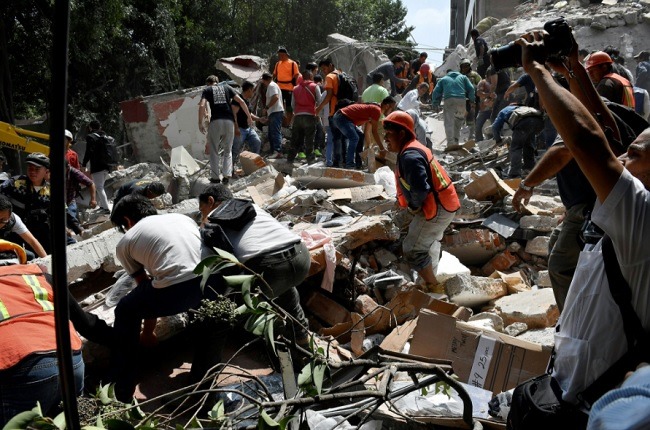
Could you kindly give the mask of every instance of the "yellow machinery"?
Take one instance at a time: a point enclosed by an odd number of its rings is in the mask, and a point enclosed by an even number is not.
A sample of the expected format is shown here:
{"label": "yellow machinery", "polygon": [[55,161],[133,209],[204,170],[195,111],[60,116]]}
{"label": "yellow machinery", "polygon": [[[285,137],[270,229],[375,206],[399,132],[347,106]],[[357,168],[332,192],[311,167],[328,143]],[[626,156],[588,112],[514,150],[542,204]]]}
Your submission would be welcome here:
{"label": "yellow machinery", "polygon": [[50,147],[33,139],[35,138],[44,141],[49,141],[49,135],[19,128],[7,123],[0,121],[0,147],[9,148],[15,150],[29,153],[40,152],[48,156],[49,156]]}

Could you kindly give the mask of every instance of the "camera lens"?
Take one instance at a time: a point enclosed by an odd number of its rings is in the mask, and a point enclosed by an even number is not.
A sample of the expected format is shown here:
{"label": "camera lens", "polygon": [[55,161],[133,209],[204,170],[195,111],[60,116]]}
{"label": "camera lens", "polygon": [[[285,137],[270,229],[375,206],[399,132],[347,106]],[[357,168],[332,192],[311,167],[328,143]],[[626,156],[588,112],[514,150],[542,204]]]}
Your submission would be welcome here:
{"label": "camera lens", "polygon": [[491,62],[495,69],[498,71],[502,69],[519,66],[521,62],[521,56],[522,54],[521,47],[512,42],[504,46],[491,50],[490,53]]}

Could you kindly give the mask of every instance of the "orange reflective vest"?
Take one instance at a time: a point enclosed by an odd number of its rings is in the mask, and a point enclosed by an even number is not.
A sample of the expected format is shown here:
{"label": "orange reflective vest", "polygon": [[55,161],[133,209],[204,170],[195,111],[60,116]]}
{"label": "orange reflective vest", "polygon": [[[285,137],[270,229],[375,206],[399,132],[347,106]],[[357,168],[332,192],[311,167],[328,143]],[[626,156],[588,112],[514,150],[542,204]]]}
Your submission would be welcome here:
{"label": "orange reflective vest", "polygon": [[606,75],[605,74],[604,78],[610,78],[615,80],[620,83],[623,87],[623,99],[614,102],[622,104],[633,109],[635,108],[635,102],[633,86],[631,84],[627,79],[615,73],[610,73]]}
{"label": "orange reflective vest", "polygon": [[420,73],[422,72],[418,72],[419,79],[418,81],[418,85],[424,82],[428,83],[429,85],[429,89],[428,91],[431,95],[435,87],[435,82],[433,77],[433,73],[430,71],[428,72],[427,73],[427,79],[425,82],[424,76]]}
{"label": "orange reflective vest", "polygon": [[[51,352],[56,351],[56,343],[53,298],[52,288],[46,280],[40,268],[34,264],[16,265],[0,267],[0,352],[0,370],[7,369],[15,365],[28,355],[37,352]],[[81,341],[71,323],[69,326],[73,351],[81,350]]]}
{"label": "orange reflective vest", "polygon": [[[426,220],[432,219],[437,215],[438,203],[448,212],[456,212],[460,207],[460,203],[454,186],[446,171],[442,167],[435,158],[430,150],[416,140],[413,140],[404,146],[400,152],[400,157],[406,150],[415,150],[420,152],[427,160],[428,170],[427,174],[429,183],[431,190],[423,202],[422,210]],[[397,186],[397,198],[399,206],[404,208],[408,207],[408,198],[410,194],[411,187],[401,175],[398,161],[395,173]]]}
{"label": "orange reflective vest", "polygon": [[293,91],[293,87],[295,86],[295,82],[293,80],[294,76],[299,73],[298,66],[296,62],[290,59],[285,61],[278,61],[275,65],[274,73],[273,73],[275,80],[278,84],[281,90]]}

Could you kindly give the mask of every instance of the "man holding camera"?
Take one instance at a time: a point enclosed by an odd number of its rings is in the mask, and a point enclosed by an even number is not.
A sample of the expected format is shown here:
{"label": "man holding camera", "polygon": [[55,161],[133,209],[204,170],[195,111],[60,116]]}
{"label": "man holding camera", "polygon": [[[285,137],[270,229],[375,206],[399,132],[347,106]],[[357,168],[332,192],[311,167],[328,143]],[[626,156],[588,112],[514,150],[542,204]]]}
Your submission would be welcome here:
{"label": "man holding camera", "polygon": [[[636,357],[629,353],[636,345],[628,340],[629,331],[623,327],[630,319],[621,310],[626,301],[646,332],[650,327],[650,310],[647,284],[649,256],[650,229],[645,221],[650,213],[650,129],[646,129],[629,147],[626,153],[617,159],[609,146],[605,132],[609,127],[617,134],[616,126],[611,115],[592,87],[582,90],[575,76],[585,72],[578,65],[578,48],[573,40],[566,60],[548,45],[550,38],[546,32],[535,31],[525,35],[516,42],[522,49],[522,65],[535,83],[542,101],[565,144],[595,191],[597,199],[592,218],[611,240],[611,246],[603,239],[591,249],[581,253],[555,338],[555,357],[551,364],[552,380],[548,393],[555,384],[561,392],[559,408],[546,415],[523,413],[532,411],[522,400],[529,400],[518,387],[513,396],[513,406],[508,417],[508,428],[543,428],[561,423],[566,428],[584,428],[587,416],[583,411],[607,390],[622,380],[626,371],[634,370]],[[611,249],[624,282],[610,289],[611,260],[604,257]],[[582,95],[578,98],[555,82],[545,63],[568,78],[572,92]],[[624,283],[629,284],[630,297],[617,300],[612,294],[623,287]],[[589,109],[580,101],[589,99]]]}

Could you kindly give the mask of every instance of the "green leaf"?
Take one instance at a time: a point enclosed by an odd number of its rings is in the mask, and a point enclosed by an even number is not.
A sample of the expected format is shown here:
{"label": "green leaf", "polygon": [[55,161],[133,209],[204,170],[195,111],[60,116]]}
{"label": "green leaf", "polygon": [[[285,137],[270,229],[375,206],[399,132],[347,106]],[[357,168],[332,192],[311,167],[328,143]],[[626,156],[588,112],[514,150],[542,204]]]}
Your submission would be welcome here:
{"label": "green leaf", "polygon": [[307,365],[303,367],[300,373],[299,373],[297,381],[299,386],[304,386],[311,383],[312,379],[312,363],[308,363]]}
{"label": "green leaf", "polygon": [[105,426],[102,419],[101,415],[98,415],[96,421],[96,426],[103,429],[105,428]]}
{"label": "green leaf", "polygon": [[260,424],[262,424],[262,428],[269,427],[274,428],[279,427],[279,423],[278,423],[263,409],[261,409],[260,418]]}
{"label": "green leaf", "polygon": [[[248,277],[242,282],[241,286],[242,296],[244,302],[249,308],[254,309],[253,300],[252,302],[251,291],[253,275],[242,275]],[[230,280],[226,279],[226,283],[230,283]]]}
{"label": "green leaf", "polygon": [[244,315],[248,313],[250,309],[249,308],[247,305],[242,305],[237,308],[234,310],[235,316],[239,317]]}
{"label": "green leaf", "polygon": [[239,263],[239,260],[232,254],[224,250],[218,249],[219,248],[214,248],[215,251],[222,257],[234,263]]}
{"label": "green leaf", "polygon": [[113,400],[110,395],[111,384],[106,384],[108,385],[100,385],[98,392],[99,399],[103,405],[107,405],[113,402]]}
{"label": "green leaf", "polygon": [[209,418],[216,421],[223,417],[225,412],[224,404],[223,400],[219,400],[213,407],[209,413],[208,414]]}
{"label": "green leaf", "polygon": [[189,423],[188,428],[203,428],[201,424],[195,416],[192,421]]}
{"label": "green leaf", "polygon": [[252,315],[247,321],[245,327],[248,331],[255,335],[260,336],[264,334],[266,330],[268,324],[272,324],[275,318],[274,314],[265,313],[260,315]]}
{"label": "green leaf", "polygon": [[296,416],[292,415],[291,416],[287,416],[281,419],[279,423],[280,430],[286,430],[288,423],[292,420],[296,418]]}
{"label": "green leaf", "polygon": [[224,276],[224,279],[229,286],[238,286],[249,280],[252,281],[255,277],[255,275],[248,274],[246,275],[236,275]]}
{"label": "green leaf", "polygon": [[33,410],[25,411],[18,414],[9,420],[3,428],[3,430],[15,430],[26,429],[33,420],[38,417],[43,415],[38,413]]}
{"label": "green leaf", "polygon": [[267,341],[269,345],[270,345],[272,349],[274,354],[277,355],[275,344],[274,329],[274,324],[275,318],[273,318],[269,323],[265,332]]}
{"label": "green leaf", "polygon": [[63,413],[58,414],[53,420],[54,425],[59,429],[61,430],[65,430],[66,426],[65,412],[61,412]]}
{"label": "green leaf", "polygon": [[139,404],[136,398],[134,396],[132,403],[133,408],[129,409],[127,414],[130,419],[138,421],[143,419],[145,416],[144,412],[140,409]]}
{"label": "green leaf", "polygon": [[83,429],[81,430],[105,430],[105,428],[104,427],[90,426],[85,426],[81,428]]}
{"label": "green leaf", "polygon": [[194,274],[199,275],[203,275],[205,269],[211,267],[216,263],[223,260],[223,258],[218,255],[215,255],[207,257],[200,262],[198,264],[195,268],[194,270]]}
{"label": "green leaf", "polygon": [[131,424],[123,420],[117,419],[109,419],[105,421],[105,428],[108,430],[135,430],[135,427]]}
{"label": "green leaf", "polygon": [[322,388],[325,375],[327,371],[327,364],[318,364],[314,366],[313,375],[313,381],[316,389],[319,395],[322,393]]}

